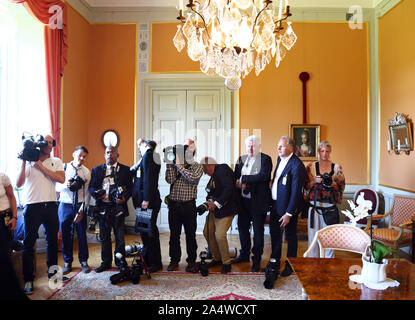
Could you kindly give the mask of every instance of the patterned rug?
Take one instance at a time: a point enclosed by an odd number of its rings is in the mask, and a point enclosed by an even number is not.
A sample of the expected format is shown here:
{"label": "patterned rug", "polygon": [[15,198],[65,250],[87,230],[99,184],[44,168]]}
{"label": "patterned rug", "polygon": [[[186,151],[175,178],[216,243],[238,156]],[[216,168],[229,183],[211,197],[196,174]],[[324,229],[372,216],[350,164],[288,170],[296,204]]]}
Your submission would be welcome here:
{"label": "patterned rug", "polygon": [[151,274],[151,280],[142,274],[139,284],[133,284],[129,281],[114,285],[110,284],[109,277],[119,271],[112,270],[99,273],[91,272],[87,274],[81,272],[76,275],[61,288],[52,294],[48,299],[55,300],[301,300],[301,285],[296,276],[292,275],[286,278],[278,278],[272,290],[268,290],[263,287],[264,273],[231,273],[224,275],[220,273],[212,272],[206,277],[196,274],[180,272],[159,272]]}

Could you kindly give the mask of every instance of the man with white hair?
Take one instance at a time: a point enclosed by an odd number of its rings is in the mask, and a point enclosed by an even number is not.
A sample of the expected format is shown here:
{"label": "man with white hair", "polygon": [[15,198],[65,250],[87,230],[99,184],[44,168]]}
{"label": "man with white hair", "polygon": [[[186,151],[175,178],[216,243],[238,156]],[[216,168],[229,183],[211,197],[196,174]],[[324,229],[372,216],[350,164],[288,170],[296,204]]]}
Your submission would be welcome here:
{"label": "man with white hair", "polygon": [[253,135],[246,138],[245,142],[246,146],[247,154],[239,157],[235,167],[235,174],[238,198],[240,209],[238,213],[238,227],[241,246],[240,255],[231,263],[248,262],[251,250],[251,242],[250,227],[252,222],[254,234],[252,252],[252,264],[251,271],[256,272],[260,271],[261,257],[263,253],[264,241],[264,225],[266,217],[271,201],[271,195],[269,185],[272,168],[272,160],[270,156],[260,152],[261,146],[261,141],[257,136]]}

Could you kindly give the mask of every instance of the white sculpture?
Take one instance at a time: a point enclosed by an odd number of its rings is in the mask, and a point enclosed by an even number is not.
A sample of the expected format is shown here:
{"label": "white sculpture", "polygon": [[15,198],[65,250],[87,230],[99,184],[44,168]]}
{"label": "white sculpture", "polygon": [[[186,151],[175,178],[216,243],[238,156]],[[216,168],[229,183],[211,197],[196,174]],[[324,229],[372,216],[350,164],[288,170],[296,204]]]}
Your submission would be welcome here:
{"label": "white sculpture", "polygon": [[356,226],[357,221],[358,221],[368,216],[368,211],[372,209],[372,202],[369,200],[365,200],[364,197],[364,192],[361,192],[357,198],[356,200],[357,206],[355,205],[353,201],[349,200],[348,201],[349,205],[353,212],[351,212],[348,210],[342,210],[342,213],[349,218],[352,225]]}

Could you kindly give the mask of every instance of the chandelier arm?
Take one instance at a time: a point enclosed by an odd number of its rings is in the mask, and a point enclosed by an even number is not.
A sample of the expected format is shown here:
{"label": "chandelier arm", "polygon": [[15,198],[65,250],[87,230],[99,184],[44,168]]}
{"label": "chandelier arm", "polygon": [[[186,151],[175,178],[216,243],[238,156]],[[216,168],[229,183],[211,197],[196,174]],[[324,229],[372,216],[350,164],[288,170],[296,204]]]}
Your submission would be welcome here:
{"label": "chandelier arm", "polygon": [[191,7],[191,12],[192,10],[195,14],[199,15],[203,22],[204,28],[205,29],[207,34],[210,40],[210,38],[211,38],[207,28],[207,26],[204,18],[200,13],[193,9],[193,7]]}
{"label": "chandelier arm", "polygon": [[254,24],[252,30],[253,33],[255,28],[255,27],[257,23],[257,21],[259,17],[262,13],[262,12],[268,8],[269,4],[268,2],[265,7],[258,13],[255,19]]}

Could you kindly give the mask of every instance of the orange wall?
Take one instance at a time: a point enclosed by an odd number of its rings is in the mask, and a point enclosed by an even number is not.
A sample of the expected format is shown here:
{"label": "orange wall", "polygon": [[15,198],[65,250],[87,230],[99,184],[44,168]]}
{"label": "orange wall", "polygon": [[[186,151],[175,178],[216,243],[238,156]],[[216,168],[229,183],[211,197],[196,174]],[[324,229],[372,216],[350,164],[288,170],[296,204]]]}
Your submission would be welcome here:
{"label": "orange wall", "polygon": [[62,136],[64,149],[63,156],[64,161],[71,161],[73,148],[77,145],[83,144],[88,148],[89,154],[86,165],[90,168],[104,162],[104,148],[101,142],[101,134],[108,129],[115,129],[120,135],[119,151],[120,155],[119,161],[130,166],[134,160],[135,96],[136,62],[136,24],[100,24],[92,25],[87,22],[72,8],[68,5],[68,31],[69,55],[64,77],[62,111],[63,115],[62,128]]}
{"label": "orange wall", "polygon": [[87,135],[88,120],[87,116],[89,89],[90,37],[90,24],[83,18],[72,7],[68,6],[68,41],[69,45],[68,56],[68,62],[65,68],[63,80],[62,113],[62,120],[61,124],[62,132],[62,144],[63,150],[62,157],[65,162],[72,160],[72,152],[77,145],[84,145],[88,147],[88,133]]}
{"label": "orange wall", "polygon": [[387,140],[389,139],[388,126],[388,120],[393,118],[396,112],[407,114],[412,121],[415,121],[415,83],[414,79],[415,71],[415,61],[414,57],[415,47],[415,40],[413,34],[415,27],[415,21],[414,17],[415,9],[415,1],[411,0],[402,0],[399,4],[379,20],[379,54],[380,76],[380,103],[381,107],[380,118],[380,158],[379,183],[382,185],[415,192],[415,155],[412,151],[409,156],[403,153],[399,155],[387,153]]}
{"label": "orange wall", "polygon": [[[240,129],[261,129],[263,151],[272,156],[275,164],[276,158],[276,144],[281,135],[289,135],[289,124],[302,123],[302,84],[298,77],[301,72],[306,71],[312,76],[308,84],[308,99],[307,122],[321,125],[321,140],[328,140],[333,144],[332,160],[343,165],[346,177],[348,183],[363,184],[369,183],[368,168],[368,39],[367,25],[363,30],[350,30],[347,23],[292,23],[298,37],[298,41],[277,70],[273,61],[257,78],[253,70],[247,78],[243,79],[240,91]],[[183,50],[179,55],[171,40],[176,32],[176,23],[153,23],[152,28],[152,72],[196,71],[197,69]],[[156,43],[164,42],[163,48]]]}

